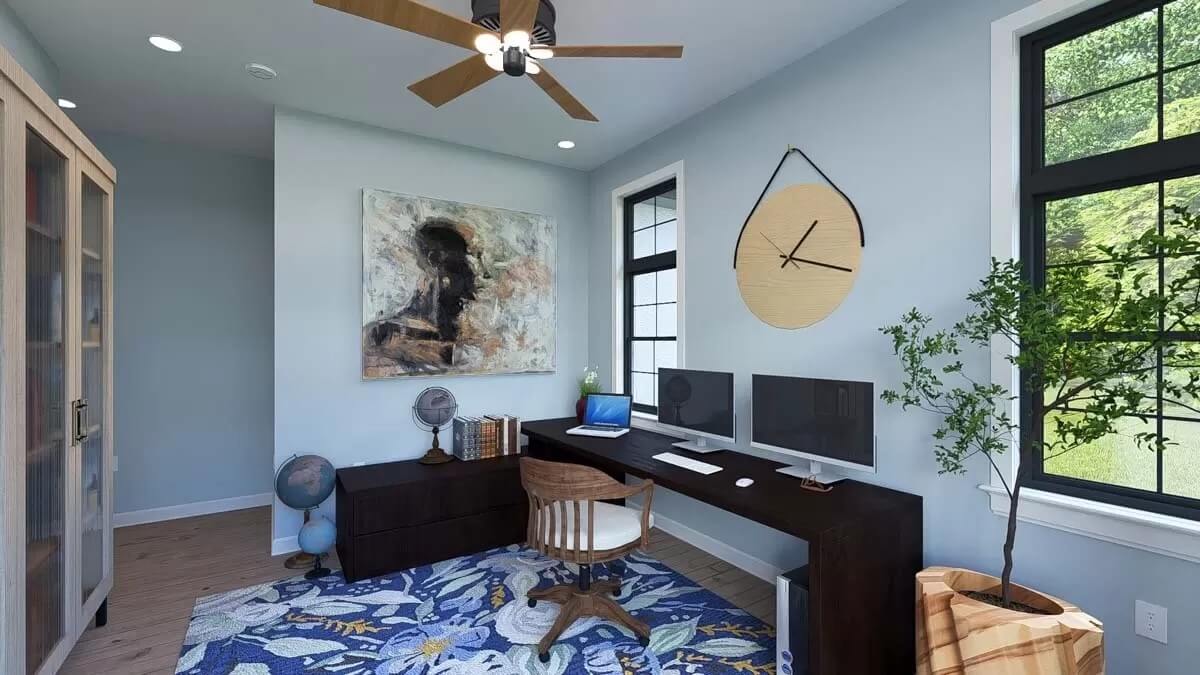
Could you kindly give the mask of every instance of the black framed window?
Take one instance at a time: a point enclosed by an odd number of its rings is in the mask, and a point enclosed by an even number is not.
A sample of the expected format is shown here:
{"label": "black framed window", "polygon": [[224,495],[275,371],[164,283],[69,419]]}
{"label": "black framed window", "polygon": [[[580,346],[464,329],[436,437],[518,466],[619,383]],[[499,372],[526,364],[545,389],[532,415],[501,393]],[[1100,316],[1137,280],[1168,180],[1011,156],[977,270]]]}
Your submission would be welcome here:
{"label": "black framed window", "polygon": [[678,361],[677,346],[677,246],[678,234],[676,181],[672,179],[624,199],[624,368],[624,390],[631,394],[635,411],[657,414],[657,372],[660,367],[676,367]]}
{"label": "black framed window", "polygon": [[[1021,49],[1021,257],[1032,284],[1053,289],[1054,275],[1069,268],[1103,276],[1105,265],[1093,260],[1096,247],[1130,241],[1151,227],[1162,233],[1171,227],[1171,206],[1200,207],[1200,0],[1114,0],[1023,38]],[[1142,415],[1129,418],[1112,436],[1063,454],[1022,458],[1033,467],[1030,484],[1036,488],[1200,520],[1200,401],[1175,402],[1164,397],[1164,382],[1188,375],[1150,350],[1146,362],[1153,375],[1146,384],[1148,401]],[[1200,331],[1161,315],[1140,333],[1078,334],[1075,338],[1133,344],[1160,337],[1174,341],[1200,342]],[[1042,393],[1025,394],[1021,417],[1041,440],[1054,431],[1053,416],[1074,414],[1072,410],[1044,409]],[[1157,256],[1139,262],[1128,283],[1149,284],[1162,292],[1174,263]],[[1175,443],[1161,454],[1137,445],[1133,435],[1151,430]]]}

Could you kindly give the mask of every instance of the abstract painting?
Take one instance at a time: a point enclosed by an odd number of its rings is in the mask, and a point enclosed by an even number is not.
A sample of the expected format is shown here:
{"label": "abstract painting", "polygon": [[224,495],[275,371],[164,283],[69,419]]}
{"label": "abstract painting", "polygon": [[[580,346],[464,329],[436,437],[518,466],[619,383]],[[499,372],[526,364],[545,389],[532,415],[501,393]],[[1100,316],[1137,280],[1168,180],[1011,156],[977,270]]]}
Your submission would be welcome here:
{"label": "abstract painting", "polygon": [[553,371],[555,367],[556,293],[556,223],[547,216],[368,189],[363,191],[363,323],[362,328],[363,378],[372,379],[412,376],[467,375]]}

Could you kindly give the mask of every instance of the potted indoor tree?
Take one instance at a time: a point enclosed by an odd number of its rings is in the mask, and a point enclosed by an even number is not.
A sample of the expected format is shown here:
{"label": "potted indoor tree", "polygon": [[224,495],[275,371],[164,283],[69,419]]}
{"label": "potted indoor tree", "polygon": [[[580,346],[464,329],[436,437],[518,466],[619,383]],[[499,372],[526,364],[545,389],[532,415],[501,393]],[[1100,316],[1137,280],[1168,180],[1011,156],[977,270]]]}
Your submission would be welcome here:
{"label": "potted indoor tree", "polygon": [[[969,460],[981,455],[999,476],[1009,500],[1001,577],[963,569],[929,568],[918,575],[918,673],[962,673],[966,664],[989,663],[993,668],[969,672],[1103,673],[1103,635],[1100,623],[1060,599],[1011,583],[1021,490],[1031,476],[1031,457],[1060,458],[1116,433],[1120,422],[1143,420],[1135,432],[1124,431],[1141,451],[1160,453],[1178,443],[1158,433],[1154,418],[1162,404],[1200,413],[1200,343],[1177,341],[1178,336],[1200,329],[1200,216],[1172,206],[1162,229],[1155,223],[1139,235],[1097,236],[1095,232],[1052,233],[1065,238],[1055,252],[1056,262],[1079,263],[1050,267],[1035,284],[1019,262],[993,260],[990,274],[967,297],[973,308],[950,328],[934,329],[931,317],[914,309],[881,331],[890,336],[904,376],[899,388],[882,392],[885,402],[930,412],[941,418],[932,438],[940,474],[963,474]],[[969,350],[986,350],[999,343],[1017,374],[1017,391],[967,370],[961,356]],[[1019,467],[1011,477],[998,464],[999,456],[1011,450],[1019,453]],[[1044,422],[1021,425],[1021,418]]]}

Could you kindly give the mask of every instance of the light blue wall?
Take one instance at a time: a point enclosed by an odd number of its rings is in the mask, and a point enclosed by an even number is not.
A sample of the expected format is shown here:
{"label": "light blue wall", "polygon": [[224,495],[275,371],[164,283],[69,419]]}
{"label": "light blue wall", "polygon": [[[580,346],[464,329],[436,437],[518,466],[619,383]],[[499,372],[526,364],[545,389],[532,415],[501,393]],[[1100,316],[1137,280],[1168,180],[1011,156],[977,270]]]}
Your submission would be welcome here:
{"label": "light blue wall", "polygon": [[[611,190],[681,159],[686,163],[686,360],[687,366],[736,372],[740,439],[748,438],[750,374],[758,372],[874,381],[879,388],[897,385],[898,373],[887,342],[876,330],[914,305],[948,320],[965,310],[964,294],[987,270],[989,255],[989,23],[1027,4],[1029,0],[914,0],[593,172],[590,289],[590,361],[611,373]],[[802,331],[775,330],[754,318],[739,297],[731,261],[736,236],[747,213],[788,143],[803,147],[856,203],[865,223],[867,241],[860,279],[844,304],[829,319]],[[1077,603],[1105,622],[1110,674],[1195,673],[1200,658],[1200,565],[1023,523],[1018,534],[1016,580]],[[926,563],[967,566],[995,573],[1001,565],[1002,521],[990,512],[985,495],[974,487],[988,478],[982,461],[967,478],[938,477],[930,446],[934,420],[920,413],[903,413],[879,403],[876,408],[880,471],[866,479],[924,496]],[[732,517],[717,519],[683,498],[664,495],[654,502],[668,516],[773,564],[783,565],[799,555],[800,541]],[[1135,597],[1169,607],[1171,644],[1167,647],[1133,635],[1132,620]],[[782,173],[778,185],[818,180],[798,162]],[[986,378],[987,357],[978,353],[968,358],[972,371]]]}
{"label": "light blue wall", "polygon": [[0,43],[52,98],[59,96],[59,71],[57,66],[37,41],[7,2],[0,0]]}
{"label": "light blue wall", "polygon": [[271,492],[272,469],[272,167],[267,161],[102,133],[89,135],[118,171],[115,201],[115,326],[114,407],[118,463],[114,511],[118,513]]}
{"label": "light blue wall", "polygon": [[[416,428],[411,418],[412,401],[423,388],[437,384],[453,391],[464,414],[510,413],[529,419],[568,415],[574,407],[576,381],[587,359],[588,186],[586,174],[505,156],[304,113],[280,111],[276,114],[275,168],[275,462],[297,453],[316,452],[340,466],[417,458],[428,448],[429,434]],[[558,226],[557,371],[553,374],[401,379],[365,382],[361,378],[362,273],[361,190],[367,187],[537,213],[555,218]],[[302,517],[276,502],[274,538],[295,537]],[[332,498],[323,509],[333,514]]]}

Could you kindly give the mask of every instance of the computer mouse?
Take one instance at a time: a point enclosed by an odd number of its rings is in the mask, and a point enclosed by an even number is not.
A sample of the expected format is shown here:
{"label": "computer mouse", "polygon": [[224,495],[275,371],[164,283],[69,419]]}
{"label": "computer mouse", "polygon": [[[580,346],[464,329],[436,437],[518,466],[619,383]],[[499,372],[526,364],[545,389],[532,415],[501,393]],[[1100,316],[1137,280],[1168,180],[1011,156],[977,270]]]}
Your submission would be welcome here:
{"label": "computer mouse", "polygon": [[743,488],[748,487],[754,484],[754,479],[744,477],[739,479],[735,483],[736,487]]}

